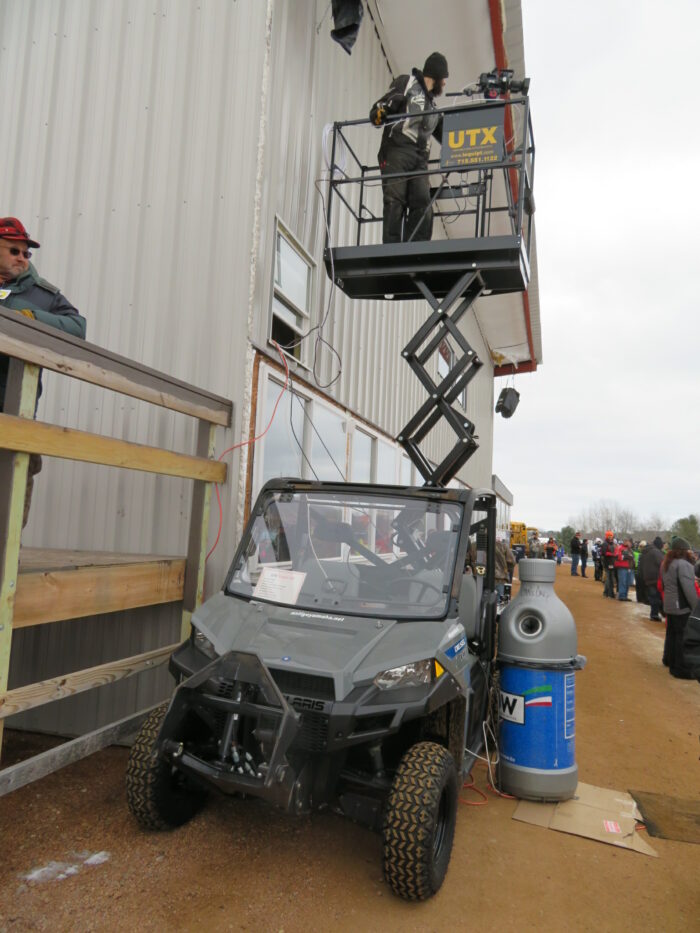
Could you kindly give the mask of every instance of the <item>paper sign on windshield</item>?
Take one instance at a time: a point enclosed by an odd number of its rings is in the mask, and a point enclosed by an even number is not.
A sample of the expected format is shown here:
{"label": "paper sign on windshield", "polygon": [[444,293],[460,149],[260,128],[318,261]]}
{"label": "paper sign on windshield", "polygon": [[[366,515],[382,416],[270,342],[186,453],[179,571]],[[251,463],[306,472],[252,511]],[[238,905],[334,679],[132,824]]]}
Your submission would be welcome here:
{"label": "paper sign on windshield", "polygon": [[264,567],[253,592],[253,597],[286,604],[296,604],[298,597],[306,576],[304,572],[268,567]]}

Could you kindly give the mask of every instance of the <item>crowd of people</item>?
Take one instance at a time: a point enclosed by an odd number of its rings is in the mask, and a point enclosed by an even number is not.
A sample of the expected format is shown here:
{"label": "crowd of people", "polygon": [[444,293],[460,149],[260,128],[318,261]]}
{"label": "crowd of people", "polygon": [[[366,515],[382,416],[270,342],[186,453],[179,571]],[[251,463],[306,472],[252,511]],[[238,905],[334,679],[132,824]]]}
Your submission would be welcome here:
{"label": "crowd of people", "polygon": [[[595,538],[592,543],[577,530],[570,542],[571,575],[586,578],[589,560],[593,562],[595,580],[603,583],[603,598],[630,602],[629,591],[634,584],[637,602],[649,605],[649,620],[667,624],[662,661],[674,677],[686,679],[693,678],[700,680],[700,559],[685,538],[675,536],[667,543],[658,535],[649,543],[644,540],[636,542],[631,538],[617,539],[610,529],[603,538]],[[551,536],[536,554],[530,547],[529,555],[562,562],[561,547]]]}

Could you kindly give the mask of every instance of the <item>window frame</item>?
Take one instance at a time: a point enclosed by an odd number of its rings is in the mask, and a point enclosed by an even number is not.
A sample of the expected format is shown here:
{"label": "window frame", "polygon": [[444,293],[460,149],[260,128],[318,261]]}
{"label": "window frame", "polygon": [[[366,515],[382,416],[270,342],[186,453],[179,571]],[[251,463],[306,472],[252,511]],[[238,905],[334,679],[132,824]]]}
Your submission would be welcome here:
{"label": "window frame", "polygon": [[[273,330],[275,319],[300,337],[309,329],[311,322],[317,265],[314,259],[279,217],[275,217],[268,322],[268,331],[267,342],[273,346]],[[278,245],[280,236],[307,266],[307,300],[308,310],[301,309],[277,282],[278,264]],[[280,344],[280,348],[290,362],[308,369],[307,361],[308,351],[303,341],[299,346],[299,358]],[[297,325],[291,324],[275,311],[275,301],[279,302],[283,307],[297,318]]]}

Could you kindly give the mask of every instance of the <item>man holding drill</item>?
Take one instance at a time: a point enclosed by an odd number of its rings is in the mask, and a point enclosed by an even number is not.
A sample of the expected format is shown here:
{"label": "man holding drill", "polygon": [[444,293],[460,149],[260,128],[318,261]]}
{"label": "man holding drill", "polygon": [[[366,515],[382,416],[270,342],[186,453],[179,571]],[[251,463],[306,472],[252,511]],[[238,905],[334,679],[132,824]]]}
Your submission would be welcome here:
{"label": "man holding drill", "polygon": [[[62,295],[58,288],[39,276],[31,261],[31,248],[39,248],[40,244],[31,238],[22,223],[15,217],[0,217],[0,308],[13,310],[28,318],[60,329],[74,336],[85,338],[86,322],[75,307]],[[27,488],[24,510],[23,527],[27,522],[33,486],[33,476],[41,470],[42,464],[40,455],[32,454],[29,461]],[[8,374],[9,358],[0,353],[0,411],[3,410]],[[38,395],[42,394],[40,381]]]}
{"label": "man holding drill", "polygon": [[[383,243],[393,243],[409,240],[430,240],[432,235],[433,215],[430,203],[430,183],[428,173],[429,145],[431,134],[440,141],[442,129],[442,117],[435,113],[434,99],[443,93],[448,73],[447,59],[440,52],[434,52],[427,58],[422,71],[414,68],[410,75],[401,75],[393,81],[387,93],[374,104],[370,112],[370,119],[377,126],[385,125],[378,157],[382,178],[384,208],[383,219]],[[399,114],[406,114],[405,119],[386,121]],[[424,174],[406,176],[406,173],[420,172]]]}

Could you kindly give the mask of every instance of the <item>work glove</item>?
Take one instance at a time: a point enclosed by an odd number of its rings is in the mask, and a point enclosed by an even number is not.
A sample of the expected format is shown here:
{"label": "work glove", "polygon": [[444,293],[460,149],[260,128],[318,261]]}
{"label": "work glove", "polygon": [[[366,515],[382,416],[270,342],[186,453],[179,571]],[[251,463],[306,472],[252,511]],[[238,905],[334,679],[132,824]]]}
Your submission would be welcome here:
{"label": "work glove", "polygon": [[370,112],[370,119],[375,126],[381,126],[386,122],[387,114],[387,108],[382,104],[375,104]]}
{"label": "work glove", "polygon": [[24,308],[22,309],[17,309],[17,313],[18,313],[30,319],[35,319],[35,315],[33,311],[28,308]]}

